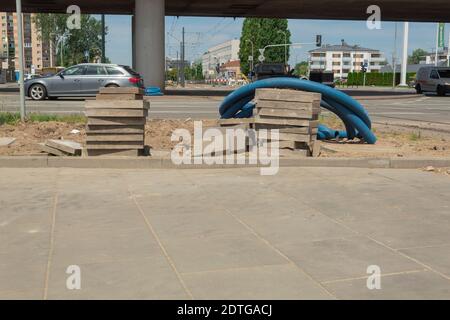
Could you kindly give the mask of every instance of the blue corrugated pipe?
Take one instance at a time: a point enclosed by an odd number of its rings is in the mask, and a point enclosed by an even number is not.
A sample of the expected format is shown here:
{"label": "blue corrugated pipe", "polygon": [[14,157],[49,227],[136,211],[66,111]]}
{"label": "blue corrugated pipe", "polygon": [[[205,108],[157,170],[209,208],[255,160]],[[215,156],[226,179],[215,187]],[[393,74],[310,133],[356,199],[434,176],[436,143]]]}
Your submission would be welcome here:
{"label": "blue corrugated pipe", "polygon": [[377,140],[371,129],[371,121],[365,109],[355,100],[346,94],[331,87],[307,80],[302,80],[295,78],[282,78],[271,78],[257,81],[236,90],[226,97],[219,107],[219,111],[222,118],[238,118],[251,117],[254,106],[251,102],[254,98],[255,90],[259,88],[276,88],[295,89],[305,91],[321,93],[322,97],[321,106],[336,114],[343,122],[347,131],[337,131],[330,129],[323,125],[319,126],[318,139],[331,139],[331,136],[352,139],[356,137],[360,138],[370,144],[374,144]]}

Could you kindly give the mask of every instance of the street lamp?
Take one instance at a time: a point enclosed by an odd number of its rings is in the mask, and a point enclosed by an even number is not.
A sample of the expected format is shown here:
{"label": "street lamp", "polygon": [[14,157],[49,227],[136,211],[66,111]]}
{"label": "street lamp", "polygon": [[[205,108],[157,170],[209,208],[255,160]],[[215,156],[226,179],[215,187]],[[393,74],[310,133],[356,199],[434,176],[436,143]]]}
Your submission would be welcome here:
{"label": "street lamp", "polygon": [[251,53],[252,57],[251,62],[251,70],[253,73],[254,65],[254,44],[252,40],[248,39],[246,39],[246,42],[250,42],[251,44]]}
{"label": "street lamp", "polygon": [[287,34],[286,32],[282,30],[278,30],[277,33],[281,33],[284,34],[284,43],[285,45],[284,44],[285,50],[285,65],[287,65]]}

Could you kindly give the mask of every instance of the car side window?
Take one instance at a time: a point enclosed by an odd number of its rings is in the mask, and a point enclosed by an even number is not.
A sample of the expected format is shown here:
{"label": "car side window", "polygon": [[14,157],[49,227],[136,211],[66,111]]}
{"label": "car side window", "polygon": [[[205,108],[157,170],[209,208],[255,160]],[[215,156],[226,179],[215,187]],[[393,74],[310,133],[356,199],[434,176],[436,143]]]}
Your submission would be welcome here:
{"label": "car side window", "polygon": [[439,76],[436,70],[432,70],[431,75],[430,73],[430,78],[433,79],[439,79]]}
{"label": "car side window", "polygon": [[62,74],[62,75],[66,76],[70,76],[83,75],[84,71],[84,67],[82,66],[78,66],[80,67],[75,67],[69,68],[63,71]]}
{"label": "car side window", "polygon": [[123,75],[123,72],[116,68],[112,67],[106,67],[106,70],[109,75]]}
{"label": "car side window", "polygon": [[105,75],[106,73],[103,66],[88,66],[86,70],[86,75]]}

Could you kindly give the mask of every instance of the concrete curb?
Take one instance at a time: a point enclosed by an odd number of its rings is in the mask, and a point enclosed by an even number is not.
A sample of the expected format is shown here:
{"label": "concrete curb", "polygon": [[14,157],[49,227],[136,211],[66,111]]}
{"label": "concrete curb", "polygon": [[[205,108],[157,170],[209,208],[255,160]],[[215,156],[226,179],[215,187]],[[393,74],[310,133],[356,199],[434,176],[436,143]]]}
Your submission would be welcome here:
{"label": "concrete curb", "polygon": [[[179,165],[173,164],[170,158],[154,157],[53,157],[41,156],[37,157],[27,156],[8,156],[6,157],[0,157],[0,168],[93,168],[116,169],[206,169],[229,168],[261,167],[261,165],[209,165],[205,164]],[[342,167],[365,168],[383,168],[406,169],[424,168],[428,166],[439,167],[450,167],[450,158],[341,158],[280,158],[279,167]]]}

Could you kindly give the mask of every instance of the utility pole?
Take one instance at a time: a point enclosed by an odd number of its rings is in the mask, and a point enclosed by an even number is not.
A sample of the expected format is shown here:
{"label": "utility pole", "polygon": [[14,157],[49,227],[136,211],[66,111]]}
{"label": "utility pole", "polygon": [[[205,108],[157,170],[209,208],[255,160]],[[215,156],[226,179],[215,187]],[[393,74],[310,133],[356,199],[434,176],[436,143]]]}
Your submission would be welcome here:
{"label": "utility pole", "polygon": [[182,30],[182,34],[181,51],[181,86],[184,87],[185,87],[185,68],[184,64],[185,58],[185,29],[183,26]]}
{"label": "utility pole", "polygon": [[284,45],[285,43],[284,47],[285,61],[285,65],[287,65],[287,46],[288,48],[287,41],[287,33],[281,30],[278,30],[278,33],[280,33],[284,34]]}
{"label": "utility pole", "polygon": [[23,44],[24,40],[23,35],[22,7],[21,0],[16,0],[16,12],[17,16],[18,36],[18,40],[19,62],[19,74],[20,96],[20,111],[21,121],[24,121],[26,116],[25,101],[24,78],[24,51]]}
{"label": "utility pole", "polygon": [[176,56],[176,60],[177,64],[176,62],[177,74],[177,79],[176,77],[177,84],[178,86],[180,79],[180,66],[179,53],[177,50]]}
{"label": "utility pole", "polygon": [[395,26],[394,43],[394,50],[392,58],[393,70],[393,84],[392,82],[393,90],[396,86],[396,66],[397,44],[397,22],[395,22]]}
{"label": "utility pole", "polygon": [[403,46],[403,55],[402,64],[401,77],[401,81],[400,86],[407,86],[406,80],[407,76],[408,53],[408,48],[409,28],[409,22],[404,22]]}
{"label": "utility pole", "polygon": [[254,70],[254,44],[252,40],[248,39],[246,41],[251,43],[251,57],[252,57],[250,61],[251,67],[250,65],[251,71],[252,73]]}
{"label": "utility pole", "polygon": [[102,27],[101,43],[102,49],[101,62],[104,63],[106,62],[106,57],[105,46],[106,48],[105,41],[105,16],[103,13],[101,16],[101,29]]}

